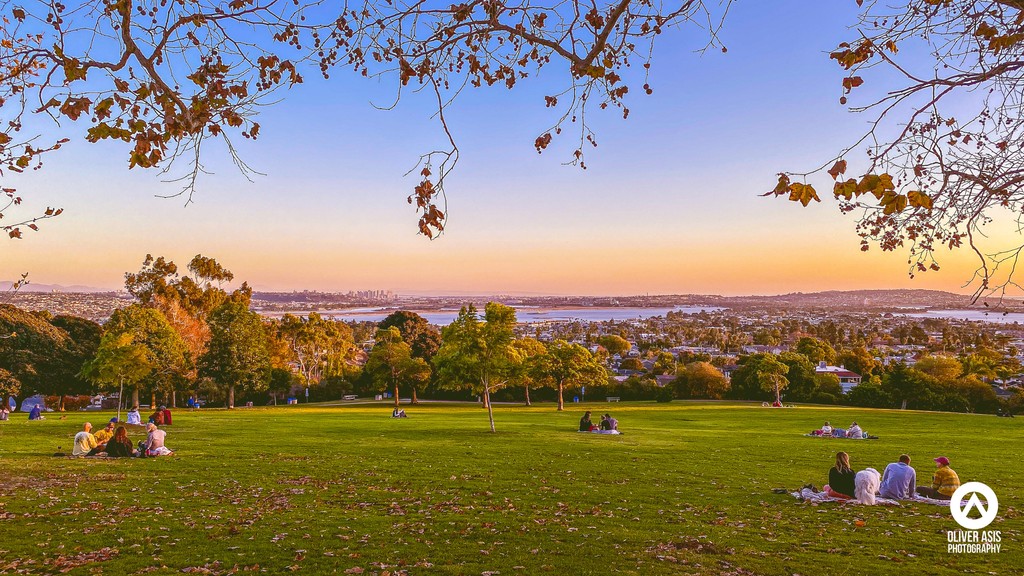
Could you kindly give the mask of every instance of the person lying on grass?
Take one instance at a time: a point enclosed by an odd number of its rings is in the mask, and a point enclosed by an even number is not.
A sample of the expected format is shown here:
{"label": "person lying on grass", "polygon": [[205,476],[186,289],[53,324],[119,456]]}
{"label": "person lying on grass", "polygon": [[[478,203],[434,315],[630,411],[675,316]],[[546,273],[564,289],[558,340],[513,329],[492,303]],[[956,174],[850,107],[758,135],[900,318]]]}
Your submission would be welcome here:
{"label": "person lying on grass", "polygon": [[848,430],[847,429],[846,436],[847,438],[860,439],[864,438],[864,434],[862,428],[856,423],[858,422],[853,422]]}
{"label": "person lying on grass", "polygon": [[934,459],[937,468],[933,476],[932,486],[918,486],[916,490],[917,494],[924,497],[943,500],[950,500],[952,496],[960,486],[960,481],[956,472],[950,468],[950,460],[946,457],[942,456]]}
{"label": "person lying on grass", "polygon": [[829,471],[829,483],[823,487],[823,490],[828,496],[845,500],[852,499],[855,492],[855,474],[850,465],[849,456],[846,452],[838,452],[836,455],[835,464]]}

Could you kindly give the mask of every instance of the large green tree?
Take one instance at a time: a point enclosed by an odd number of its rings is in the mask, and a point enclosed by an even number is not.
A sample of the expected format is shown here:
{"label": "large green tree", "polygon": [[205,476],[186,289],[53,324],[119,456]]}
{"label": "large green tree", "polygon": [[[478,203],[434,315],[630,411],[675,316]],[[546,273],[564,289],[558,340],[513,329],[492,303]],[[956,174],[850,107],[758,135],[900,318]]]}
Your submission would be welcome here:
{"label": "large green tree", "polygon": [[492,391],[505,385],[513,375],[519,359],[513,344],[516,321],[515,309],[493,301],[486,305],[482,320],[472,304],[462,307],[456,319],[442,330],[442,344],[434,358],[434,365],[442,385],[454,389],[467,389],[481,395],[488,414],[491,432],[495,431],[493,412],[490,397]]}
{"label": "large green tree", "polygon": [[394,327],[398,329],[402,338],[410,347],[412,356],[430,362],[441,345],[441,333],[424,318],[415,312],[401,310],[392,313],[379,323],[378,328],[387,328]]}
{"label": "large green tree", "polygon": [[821,339],[810,337],[804,337],[799,339],[795,347],[795,352],[806,356],[813,364],[817,364],[823,361],[830,365],[835,363],[837,354],[834,348],[828,343]]}
{"label": "large green tree", "polygon": [[632,347],[630,342],[618,335],[612,334],[598,336],[597,343],[608,351],[609,355],[618,355],[623,358],[629,352]]}
{"label": "large green tree", "polygon": [[155,406],[157,402],[157,394],[171,395],[175,389],[184,383],[186,376],[192,368],[192,359],[189,357],[186,344],[161,311],[138,304],[134,304],[127,307],[116,310],[104,327],[105,333],[116,335],[126,334],[132,336],[132,342],[144,347],[147,351],[147,357],[154,370],[137,386],[132,389],[132,400],[134,405],[138,405],[140,387],[148,390],[151,396],[151,404]]}
{"label": "large green tree", "polygon": [[209,318],[211,337],[207,350],[200,360],[199,369],[200,375],[211,379],[227,392],[227,407],[233,409],[236,388],[241,388],[247,395],[265,391],[269,384],[271,365],[266,332],[260,315],[251,311],[242,303],[228,301],[211,311]]}
{"label": "large green tree", "polygon": [[732,373],[730,396],[741,399],[767,399],[766,392],[773,393],[774,398],[777,402],[781,402],[781,391],[789,384],[786,378],[789,368],[774,355],[765,353],[758,353],[738,360],[738,369]]}
{"label": "large green tree", "polygon": [[534,338],[526,337],[514,340],[512,344],[514,348],[518,361],[513,379],[515,384],[523,386],[524,390],[524,402],[526,406],[531,406],[530,389],[542,386],[546,378],[545,367],[547,348],[543,343]]}
{"label": "large green tree", "polygon": [[50,320],[51,324],[67,333],[68,337],[63,353],[58,359],[56,372],[53,376],[54,380],[52,386],[60,392],[63,401],[63,394],[72,395],[88,394],[91,390],[88,382],[79,376],[84,363],[95,356],[100,345],[103,329],[99,324],[88,319],[66,315],[57,315]]}
{"label": "large green tree", "polygon": [[928,389],[928,376],[922,373],[907,367],[904,363],[897,363],[883,377],[881,385],[881,391],[900,405],[901,410],[922,401]]}
{"label": "large green tree", "polygon": [[780,362],[786,365],[788,369],[786,376],[789,383],[786,389],[786,396],[787,400],[803,402],[810,401],[816,392],[815,365],[803,354],[792,352],[784,352],[777,357]]}
{"label": "large green tree", "polygon": [[553,387],[557,390],[557,411],[564,411],[564,390],[568,388],[577,389],[588,385],[597,386],[605,384],[608,380],[608,375],[603,365],[583,346],[563,340],[556,340],[547,345],[547,353],[542,362],[544,374]]}
{"label": "large green tree", "polygon": [[685,399],[721,399],[728,391],[730,387],[730,382],[717,368],[707,362],[693,362],[684,366],[672,384],[677,397]]}
{"label": "large green tree", "polygon": [[344,322],[327,319],[316,313],[311,313],[307,318],[286,314],[277,325],[279,337],[289,345],[300,374],[308,385],[316,385],[325,377],[333,375],[342,375],[346,365],[351,363],[357,350],[354,343],[352,329]]}
{"label": "large green tree", "polygon": [[399,406],[400,390],[403,386],[411,390],[412,402],[416,403],[416,388],[421,387],[430,379],[431,367],[424,359],[412,356],[411,346],[404,341],[398,328],[392,326],[378,330],[375,339],[375,344],[370,353],[364,369],[374,383],[384,388],[393,388],[395,407]]}
{"label": "large green tree", "polygon": [[146,346],[134,343],[134,334],[109,332],[103,336],[94,358],[84,364],[81,371],[81,376],[91,381],[103,390],[112,391],[117,390],[119,395],[118,406],[118,418],[120,421],[120,412],[123,405],[125,386],[136,391],[140,382],[154,370],[150,351]]}
{"label": "large green tree", "polygon": [[0,401],[4,402],[4,407],[9,406],[10,398],[18,395],[21,389],[21,382],[8,370],[0,368]]}
{"label": "large green tree", "polygon": [[63,409],[64,395],[86,394],[90,389],[89,383],[77,377],[83,363],[93,356],[99,343],[100,327],[92,321],[72,316],[52,316],[48,311],[29,312],[7,304],[0,304],[0,369],[6,370],[12,380],[18,383],[19,393],[32,394],[38,393],[58,396],[60,400],[57,408]]}

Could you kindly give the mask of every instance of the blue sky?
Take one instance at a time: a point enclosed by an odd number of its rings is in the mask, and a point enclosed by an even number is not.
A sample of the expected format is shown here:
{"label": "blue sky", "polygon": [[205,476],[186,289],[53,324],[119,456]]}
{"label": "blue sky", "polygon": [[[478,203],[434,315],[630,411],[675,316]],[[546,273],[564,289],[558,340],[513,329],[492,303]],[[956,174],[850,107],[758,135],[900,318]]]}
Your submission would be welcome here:
{"label": "blue sky", "polygon": [[[210,148],[205,162],[216,174],[203,180],[192,205],[153,196],[177,191],[153,172],[127,171],[122,147],[76,141],[39,171],[17,182],[31,206],[60,205],[67,212],[4,251],[1,278],[12,278],[27,270],[36,282],[118,287],[124,272],[137,269],[147,251],[184,262],[197,252],[214,257],[258,288],[343,290],[377,288],[406,292],[525,292],[567,294],[704,293],[742,294],[880,287],[960,288],[974,268],[965,255],[948,256],[943,271],[908,281],[906,254],[860,253],[852,218],[842,217],[831,200],[804,209],[793,203],[757,196],[773,186],[777,171],[815,168],[858,137],[869,119],[851,114],[838,103],[842,70],[828,60],[828,51],[851,34],[857,3],[794,1],[736,3],[722,34],[729,53],[694,53],[704,40],[692,28],[663,33],[653,61],[651,97],[634,87],[627,121],[616,112],[590,114],[600,145],[588,153],[587,170],[562,165],[573,149],[570,135],[539,156],[531,143],[556,117],[542,102],[563,79],[554,65],[511,91],[497,87],[466,91],[447,113],[462,152],[461,164],[448,184],[449,230],[435,242],[416,234],[416,213],[404,202],[416,179],[402,176],[423,152],[444,144],[427,95],[407,93],[394,111],[374,110],[392,99],[395,79],[375,81],[336,71],[328,83],[312,77],[261,114],[262,139],[239,144],[245,161],[266,175],[249,182],[230,166],[222,149]],[[828,176],[816,182],[827,190]]]}

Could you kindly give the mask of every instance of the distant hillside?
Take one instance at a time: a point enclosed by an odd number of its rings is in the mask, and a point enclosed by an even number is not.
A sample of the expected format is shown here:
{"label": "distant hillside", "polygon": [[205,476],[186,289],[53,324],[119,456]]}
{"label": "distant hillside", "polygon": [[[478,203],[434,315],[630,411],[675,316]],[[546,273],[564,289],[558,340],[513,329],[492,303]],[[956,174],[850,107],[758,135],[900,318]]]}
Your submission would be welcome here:
{"label": "distant hillside", "polygon": [[[727,302],[753,304],[757,303],[799,307],[823,307],[894,308],[907,307],[952,308],[958,309],[985,306],[982,302],[972,305],[970,296],[943,291],[916,289],[895,289],[889,290],[828,291],[811,293],[794,293],[771,296],[758,296],[726,297],[721,300]],[[1003,305],[1020,305],[1019,299],[1005,299]],[[994,306],[996,299],[989,303]]]}
{"label": "distant hillside", "polygon": [[[68,286],[49,284],[36,284],[31,282],[19,288],[19,292],[50,292],[81,293],[95,293],[112,292],[113,290],[81,285],[74,285]],[[13,281],[0,281],[0,291],[7,291],[11,289]]]}

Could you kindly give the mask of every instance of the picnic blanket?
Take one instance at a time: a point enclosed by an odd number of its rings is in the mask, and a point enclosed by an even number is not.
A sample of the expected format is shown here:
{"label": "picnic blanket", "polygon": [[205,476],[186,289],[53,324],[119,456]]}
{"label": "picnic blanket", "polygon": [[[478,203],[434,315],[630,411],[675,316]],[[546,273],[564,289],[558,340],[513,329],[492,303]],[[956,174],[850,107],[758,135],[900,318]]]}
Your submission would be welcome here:
{"label": "picnic blanket", "polygon": [[[818,492],[808,487],[804,487],[800,491],[788,492],[791,496],[801,501],[808,502],[815,504],[834,502],[859,505],[858,501],[853,499],[847,500],[831,497],[824,492]],[[934,499],[918,496],[909,500],[902,501],[876,497],[876,505],[901,506],[904,502],[909,503],[915,503],[949,506],[949,500],[944,500]]]}
{"label": "picnic blanket", "polygon": [[808,437],[822,438],[837,439],[844,439],[856,440],[860,439],[867,440],[876,440],[880,437],[871,435],[861,438],[850,438],[843,436],[821,435],[810,433],[802,435]]}
{"label": "picnic blanket", "polygon": [[599,430],[595,429],[589,431],[581,430],[578,432],[585,433],[601,434],[612,435],[617,435],[622,434],[617,430]]}

